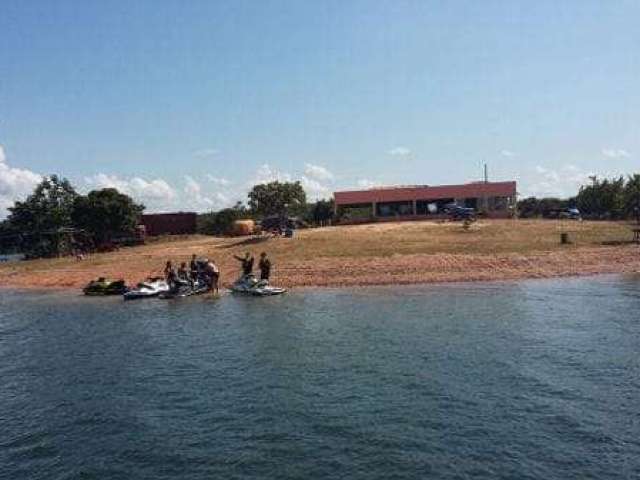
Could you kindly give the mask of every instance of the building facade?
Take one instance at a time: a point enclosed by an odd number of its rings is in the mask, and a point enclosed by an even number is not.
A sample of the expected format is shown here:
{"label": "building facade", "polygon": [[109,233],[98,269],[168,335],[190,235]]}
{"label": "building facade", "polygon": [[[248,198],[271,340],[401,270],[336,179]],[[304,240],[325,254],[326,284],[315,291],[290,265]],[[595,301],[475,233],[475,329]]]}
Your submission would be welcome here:
{"label": "building facade", "polygon": [[381,220],[441,218],[445,216],[444,206],[454,203],[460,206],[473,208],[491,218],[508,218],[514,213],[516,201],[516,181],[506,182],[481,182],[458,185],[385,187],[354,191],[343,191],[334,193],[336,216],[344,223]]}
{"label": "building facade", "polygon": [[175,213],[170,213],[148,214],[141,215],[140,222],[145,228],[145,234],[150,236],[165,235],[192,234],[196,233],[197,219],[197,214],[193,212],[179,212]]}

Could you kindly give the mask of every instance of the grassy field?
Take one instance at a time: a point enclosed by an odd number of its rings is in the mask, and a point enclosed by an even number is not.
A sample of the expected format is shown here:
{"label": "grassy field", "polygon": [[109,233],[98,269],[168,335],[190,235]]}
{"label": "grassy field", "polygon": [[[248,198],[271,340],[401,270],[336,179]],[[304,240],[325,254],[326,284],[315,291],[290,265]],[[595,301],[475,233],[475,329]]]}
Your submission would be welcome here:
{"label": "grassy field", "polygon": [[[381,283],[394,283],[406,267],[403,259],[418,255],[423,263],[422,270],[413,273],[412,281],[428,281],[431,277],[443,280],[442,271],[457,262],[455,269],[462,271],[465,264],[484,269],[481,278],[490,278],[492,269],[498,279],[503,264],[513,262],[515,268],[522,263],[521,255],[530,255],[533,260],[525,262],[529,270],[546,254],[548,266],[564,262],[586,261],[592,256],[598,257],[600,263],[585,268],[586,273],[601,270],[605,258],[618,259],[617,248],[626,255],[631,255],[628,244],[632,237],[630,225],[617,222],[578,222],[543,220],[481,220],[465,231],[460,223],[406,222],[320,228],[299,231],[294,239],[261,237],[251,238],[224,238],[197,236],[158,239],[144,246],[127,248],[114,252],[92,255],[81,261],[69,258],[39,260],[0,265],[0,286],[44,286],[77,287],[98,276],[120,277],[132,282],[161,272],[166,260],[187,261],[192,254],[213,258],[221,267],[226,279],[234,278],[239,265],[232,257],[250,251],[256,256],[262,251],[268,252],[274,263],[276,278],[289,285],[317,283],[325,285],[349,283],[350,270],[364,265],[390,275],[386,282],[380,275]],[[568,232],[572,244],[560,245],[560,232]],[[326,278],[311,279],[311,271]],[[486,259],[500,259],[491,263]],[[472,271],[468,278],[475,278]]]}
{"label": "grassy field", "polygon": [[560,245],[560,232],[568,232],[574,248],[612,244],[631,241],[632,234],[628,224],[616,222],[580,222],[541,220],[484,220],[473,224],[469,230],[464,230],[459,222],[409,222],[385,223],[325,228],[301,231],[297,242],[278,242],[276,251],[304,259],[316,257],[375,257],[405,254],[466,253],[476,254],[513,252],[518,253],[567,249],[566,245]]}

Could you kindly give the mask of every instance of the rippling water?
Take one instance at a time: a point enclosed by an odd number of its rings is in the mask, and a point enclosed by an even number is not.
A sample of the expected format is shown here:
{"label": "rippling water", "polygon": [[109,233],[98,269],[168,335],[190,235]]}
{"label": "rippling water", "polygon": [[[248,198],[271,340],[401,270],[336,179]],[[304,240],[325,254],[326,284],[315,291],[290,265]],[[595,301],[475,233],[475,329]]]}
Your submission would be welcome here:
{"label": "rippling water", "polygon": [[0,478],[59,479],[405,478],[622,479],[640,478],[640,278],[607,277],[591,279],[346,290],[302,291],[275,298],[194,298],[171,301],[151,300],[125,303],[117,299],[82,298],[65,294],[0,292]]}

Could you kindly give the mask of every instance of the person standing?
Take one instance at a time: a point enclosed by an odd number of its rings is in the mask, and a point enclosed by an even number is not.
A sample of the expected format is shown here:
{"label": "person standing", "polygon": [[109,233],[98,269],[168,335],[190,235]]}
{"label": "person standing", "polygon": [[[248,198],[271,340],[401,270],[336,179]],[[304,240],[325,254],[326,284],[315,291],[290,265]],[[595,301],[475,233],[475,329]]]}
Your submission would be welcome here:
{"label": "person standing", "polygon": [[271,264],[270,260],[267,256],[266,252],[262,252],[260,256],[259,268],[261,273],[260,279],[268,281],[270,276]]}
{"label": "person standing", "polygon": [[220,273],[219,269],[214,260],[209,260],[211,261],[207,261],[206,267],[206,271],[209,282],[210,289],[216,294],[220,293],[219,292],[219,283]]}
{"label": "person standing", "polygon": [[253,271],[254,261],[254,257],[248,252],[246,252],[244,257],[234,256],[235,259],[241,262],[243,274],[245,276],[251,275]]}
{"label": "person standing", "polygon": [[184,282],[189,282],[190,280],[190,276],[188,270],[187,272],[187,267],[186,262],[182,262],[179,268],[177,273],[178,279]]}
{"label": "person standing", "polygon": [[193,254],[190,263],[190,272],[191,280],[195,282],[198,278],[199,271],[196,254]]}
{"label": "person standing", "polygon": [[174,278],[175,276],[175,271],[173,267],[171,260],[167,261],[164,270],[164,276],[166,281],[168,281]]}

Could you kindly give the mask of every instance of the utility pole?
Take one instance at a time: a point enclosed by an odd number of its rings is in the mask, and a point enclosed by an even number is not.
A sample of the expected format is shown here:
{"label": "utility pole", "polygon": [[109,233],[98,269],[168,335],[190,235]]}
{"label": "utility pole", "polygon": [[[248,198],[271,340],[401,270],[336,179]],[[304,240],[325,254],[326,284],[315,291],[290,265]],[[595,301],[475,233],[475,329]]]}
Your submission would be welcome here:
{"label": "utility pole", "polygon": [[[483,204],[482,206],[485,212],[489,210],[487,194],[486,193],[486,186],[485,186],[485,190],[483,196]],[[488,183],[488,169],[486,161],[484,164],[484,172],[483,170],[484,181],[485,185]]]}

